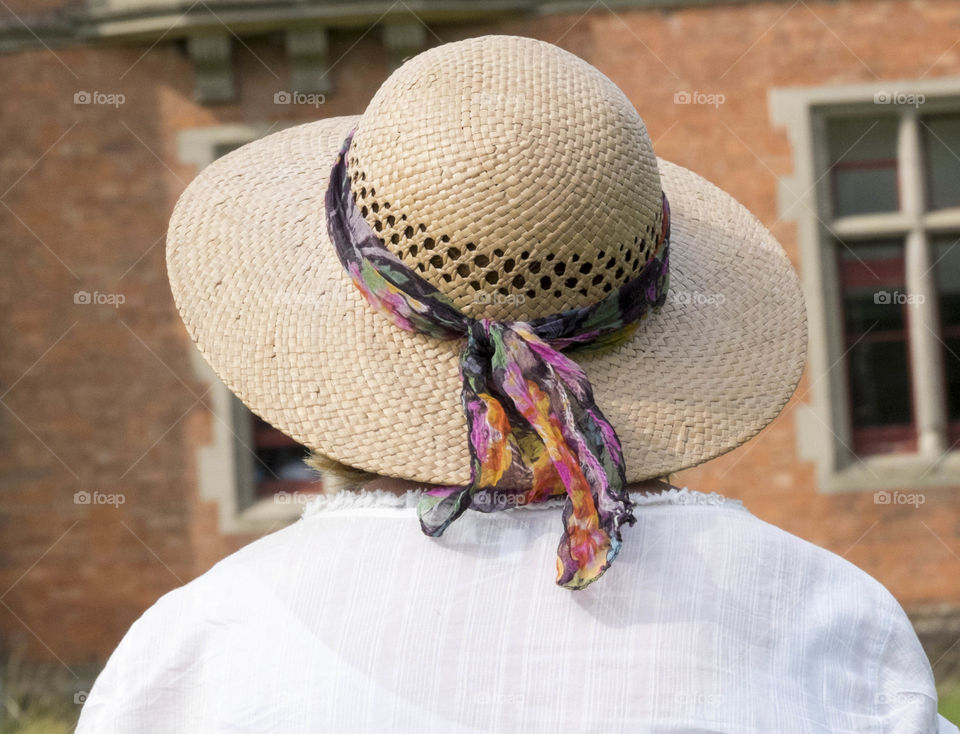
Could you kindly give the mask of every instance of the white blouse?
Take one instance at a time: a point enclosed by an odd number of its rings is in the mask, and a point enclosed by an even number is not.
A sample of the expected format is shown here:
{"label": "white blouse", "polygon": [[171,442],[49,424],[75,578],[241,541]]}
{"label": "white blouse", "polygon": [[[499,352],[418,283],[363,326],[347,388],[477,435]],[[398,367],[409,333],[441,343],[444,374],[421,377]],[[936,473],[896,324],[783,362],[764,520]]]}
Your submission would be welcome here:
{"label": "white blouse", "polygon": [[165,595],[131,627],[95,684],[82,711],[77,734],[160,734],[370,732],[522,732],[526,733],[611,732],[764,734],[865,732],[956,733],[959,729],[939,716],[932,669],[900,604],[876,581],[843,559],[760,520],[735,501],[682,489],[655,496],[635,495],[637,524],[623,528],[623,549],[607,573],[584,591],[565,590],[554,583],[556,550],[562,531],[559,501],[489,514],[468,511],[438,539],[423,536],[416,515],[417,492],[399,496],[378,492],[318,497],[297,523],[246,546],[192,582]]}

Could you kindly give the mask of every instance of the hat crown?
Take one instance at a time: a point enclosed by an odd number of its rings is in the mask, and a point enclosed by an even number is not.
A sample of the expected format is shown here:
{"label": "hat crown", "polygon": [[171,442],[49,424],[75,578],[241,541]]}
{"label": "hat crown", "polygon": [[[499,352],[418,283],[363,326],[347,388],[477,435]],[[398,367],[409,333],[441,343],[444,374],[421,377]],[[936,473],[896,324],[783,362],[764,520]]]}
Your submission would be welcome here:
{"label": "hat crown", "polygon": [[486,36],[436,47],[406,62],[383,84],[360,119],[347,161],[352,190],[363,215],[393,253],[446,295],[469,317],[526,320],[597,302],[637,274],[655,247],[662,216],[660,175],[645,124],[624,94],[602,73],[575,55],[538,40],[509,36]]}

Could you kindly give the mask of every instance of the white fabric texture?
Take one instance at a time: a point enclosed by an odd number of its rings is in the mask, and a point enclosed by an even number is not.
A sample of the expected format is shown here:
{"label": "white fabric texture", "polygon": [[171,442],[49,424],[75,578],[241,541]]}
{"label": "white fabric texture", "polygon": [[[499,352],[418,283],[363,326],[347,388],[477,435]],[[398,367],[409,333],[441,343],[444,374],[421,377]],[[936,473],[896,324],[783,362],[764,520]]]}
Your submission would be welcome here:
{"label": "white fabric texture", "polygon": [[417,495],[347,494],[317,499],[297,523],[248,545],[193,581],[165,595],[132,626],[96,682],[83,709],[78,734],[397,732],[539,732],[836,733],[842,732],[957,733],[957,727],[938,716],[931,667],[901,606],[877,581],[841,558],[760,520],[735,501],[682,489],[655,496],[635,495],[637,524],[624,529],[623,549],[607,574],[583,591],[568,591],[554,584],[555,555],[562,529],[558,502],[489,514],[468,511],[437,540],[422,535],[415,512]]}

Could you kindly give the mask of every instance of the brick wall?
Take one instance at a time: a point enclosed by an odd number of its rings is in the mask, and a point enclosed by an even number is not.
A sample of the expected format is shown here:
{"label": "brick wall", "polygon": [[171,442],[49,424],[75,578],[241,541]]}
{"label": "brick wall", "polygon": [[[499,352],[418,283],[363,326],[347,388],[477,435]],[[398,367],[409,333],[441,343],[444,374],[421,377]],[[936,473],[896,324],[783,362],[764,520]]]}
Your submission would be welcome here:
{"label": "brick wall", "polygon": [[[210,439],[211,419],[190,363],[191,344],[180,323],[167,286],[162,239],[173,203],[195,171],[177,161],[177,132],[221,123],[299,120],[360,112],[389,69],[377,33],[339,32],[332,35],[333,86],[322,109],[273,105],[273,92],[286,88],[287,68],[281,37],[244,38],[247,48],[234,44],[238,103],[205,107],[192,102],[193,69],[180,43],[95,46],[23,51],[6,56],[0,83],[0,192],[10,187],[0,208],[0,330],[0,393],[9,409],[0,408],[0,634],[5,645],[22,638],[35,656],[79,662],[103,660],[133,620],[162,593],[194,577],[252,537],[219,535],[214,505],[198,500],[194,447]],[[784,131],[770,125],[766,96],[770,87],[960,75],[960,9],[951,2],[919,2],[763,3],[683,10],[574,13],[431,29],[444,42],[486,33],[522,34],[557,43],[592,62],[623,88],[645,118],[658,155],[682,164],[727,189],[770,226],[799,268],[794,225],[778,221],[776,177],[791,172],[791,152]],[[960,491],[928,489],[922,508],[874,505],[871,493],[821,494],[810,463],[798,461],[791,408],[810,388],[809,373],[782,417],[746,446],[678,477],[689,486],[742,498],[755,515],[843,555],[879,579],[908,607],[960,604]],[[81,90],[124,94],[122,106],[73,105],[73,94]],[[721,107],[673,104],[675,91],[723,93]],[[83,491],[125,495],[120,507],[74,504],[74,493]],[[80,290],[125,296],[123,306],[74,304],[74,294]]]}

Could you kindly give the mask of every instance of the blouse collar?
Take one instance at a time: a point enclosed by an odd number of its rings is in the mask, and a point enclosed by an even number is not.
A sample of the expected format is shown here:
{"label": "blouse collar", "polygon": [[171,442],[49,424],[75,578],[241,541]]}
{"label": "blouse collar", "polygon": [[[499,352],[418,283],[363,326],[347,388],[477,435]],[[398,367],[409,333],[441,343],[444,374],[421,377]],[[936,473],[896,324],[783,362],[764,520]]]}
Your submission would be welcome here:
{"label": "blouse collar", "polygon": [[[378,489],[368,490],[343,490],[335,494],[319,494],[306,504],[303,514],[304,518],[327,515],[331,513],[369,510],[375,515],[384,510],[416,510],[422,490],[414,489],[398,494]],[[715,492],[703,493],[684,487],[669,489],[653,493],[631,492],[630,499],[637,507],[670,506],[710,506],[747,511],[740,500],[728,498]],[[557,509],[563,507],[566,500],[561,497],[529,505],[521,505],[502,511],[506,513]]]}

